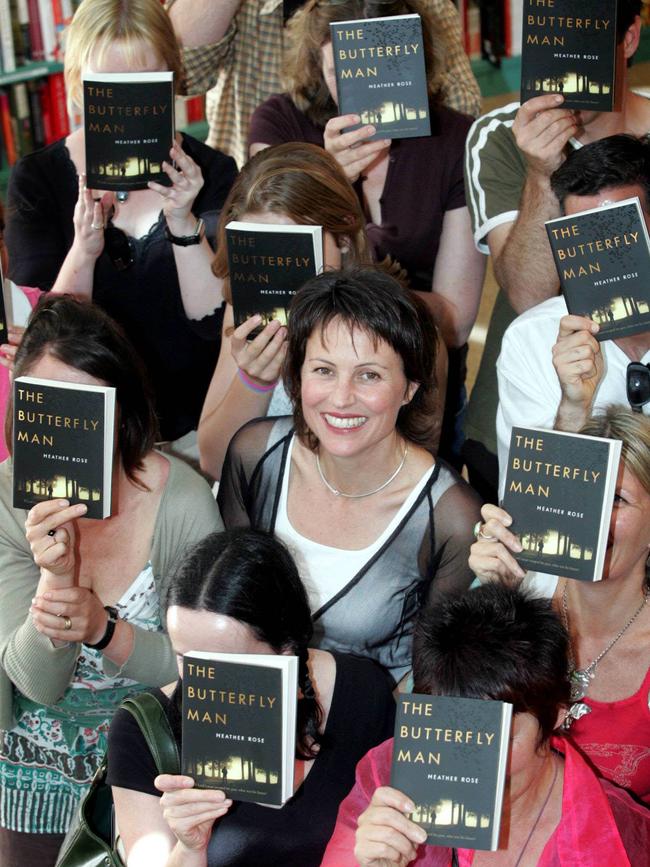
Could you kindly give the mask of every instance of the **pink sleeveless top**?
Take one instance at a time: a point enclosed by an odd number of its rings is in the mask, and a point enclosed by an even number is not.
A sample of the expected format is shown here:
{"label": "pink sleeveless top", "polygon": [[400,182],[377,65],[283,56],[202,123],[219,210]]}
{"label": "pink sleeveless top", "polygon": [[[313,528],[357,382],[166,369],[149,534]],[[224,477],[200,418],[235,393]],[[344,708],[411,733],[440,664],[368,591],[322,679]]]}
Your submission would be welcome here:
{"label": "pink sleeveless top", "polygon": [[613,702],[602,702],[584,698],[585,703],[591,707],[592,711],[573,723],[569,733],[571,739],[601,776],[630,791],[645,802],[650,804],[650,709],[648,705],[648,697],[650,689],[650,668],[639,690],[633,695],[625,699]]}

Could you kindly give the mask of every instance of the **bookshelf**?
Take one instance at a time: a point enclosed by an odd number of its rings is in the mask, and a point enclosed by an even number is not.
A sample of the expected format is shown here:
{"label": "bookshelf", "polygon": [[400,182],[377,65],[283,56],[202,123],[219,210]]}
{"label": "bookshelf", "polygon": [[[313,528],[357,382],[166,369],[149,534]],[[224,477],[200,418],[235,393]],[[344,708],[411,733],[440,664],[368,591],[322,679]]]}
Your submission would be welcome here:
{"label": "bookshelf", "polygon": [[63,71],[63,64],[55,61],[33,61],[19,67],[14,71],[9,73],[4,73],[0,72],[0,88],[27,81],[48,76],[55,73]]}

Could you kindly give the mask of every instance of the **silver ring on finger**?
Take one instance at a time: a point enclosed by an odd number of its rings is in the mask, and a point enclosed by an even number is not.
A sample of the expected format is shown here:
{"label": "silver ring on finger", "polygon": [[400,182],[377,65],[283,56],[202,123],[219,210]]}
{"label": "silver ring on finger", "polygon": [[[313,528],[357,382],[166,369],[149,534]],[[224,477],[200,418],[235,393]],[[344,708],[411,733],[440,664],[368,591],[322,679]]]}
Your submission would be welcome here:
{"label": "silver ring on finger", "polygon": [[103,230],[103,228],[104,228],[102,224],[98,225],[92,222],[91,227],[94,230]]}

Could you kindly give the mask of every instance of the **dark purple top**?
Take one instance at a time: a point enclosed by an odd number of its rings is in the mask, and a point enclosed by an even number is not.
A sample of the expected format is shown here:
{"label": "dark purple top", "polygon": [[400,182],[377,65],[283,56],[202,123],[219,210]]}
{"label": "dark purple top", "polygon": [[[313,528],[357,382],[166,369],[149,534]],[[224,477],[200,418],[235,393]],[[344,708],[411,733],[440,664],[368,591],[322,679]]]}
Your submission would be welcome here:
{"label": "dark purple top", "polygon": [[[382,224],[368,223],[366,227],[376,261],[382,261],[388,254],[407,270],[413,288],[430,292],[434,265],[438,250],[445,211],[466,206],[463,173],[464,143],[473,119],[446,107],[431,109],[431,136],[393,140],[390,147],[389,165],[381,200]],[[302,141],[323,146],[323,128],[314,124],[295,105],[287,94],[275,94],[259,106],[252,115],[249,132],[249,141],[273,145],[291,141]],[[362,197],[359,183],[356,191]]]}

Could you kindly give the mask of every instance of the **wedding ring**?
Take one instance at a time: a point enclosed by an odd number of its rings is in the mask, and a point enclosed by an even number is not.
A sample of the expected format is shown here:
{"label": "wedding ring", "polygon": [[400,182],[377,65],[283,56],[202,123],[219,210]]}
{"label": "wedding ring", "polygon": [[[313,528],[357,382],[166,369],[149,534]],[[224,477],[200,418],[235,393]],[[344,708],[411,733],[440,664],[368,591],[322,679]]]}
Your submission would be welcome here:
{"label": "wedding ring", "polygon": [[97,225],[94,223],[92,223],[91,226],[92,229],[97,230],[103,230],[104,226],[100,224],[101,225]]}
{"label": "wedding ring", "polygon": [[72,622],[70,618],[70,617],[61,614],[56,616],[60,617],[63,621],[64,625],[64,629],[65,631],[69,631],[72,627]]}
{"label": "wedding ring", "polygon": [[496,537],[491,535],[485,534],[483,531],[483,524],[481,521],[477,521],[473,529],[473,534],[476,540],[481,539],[487,541],[492,541],[496,539]]}

